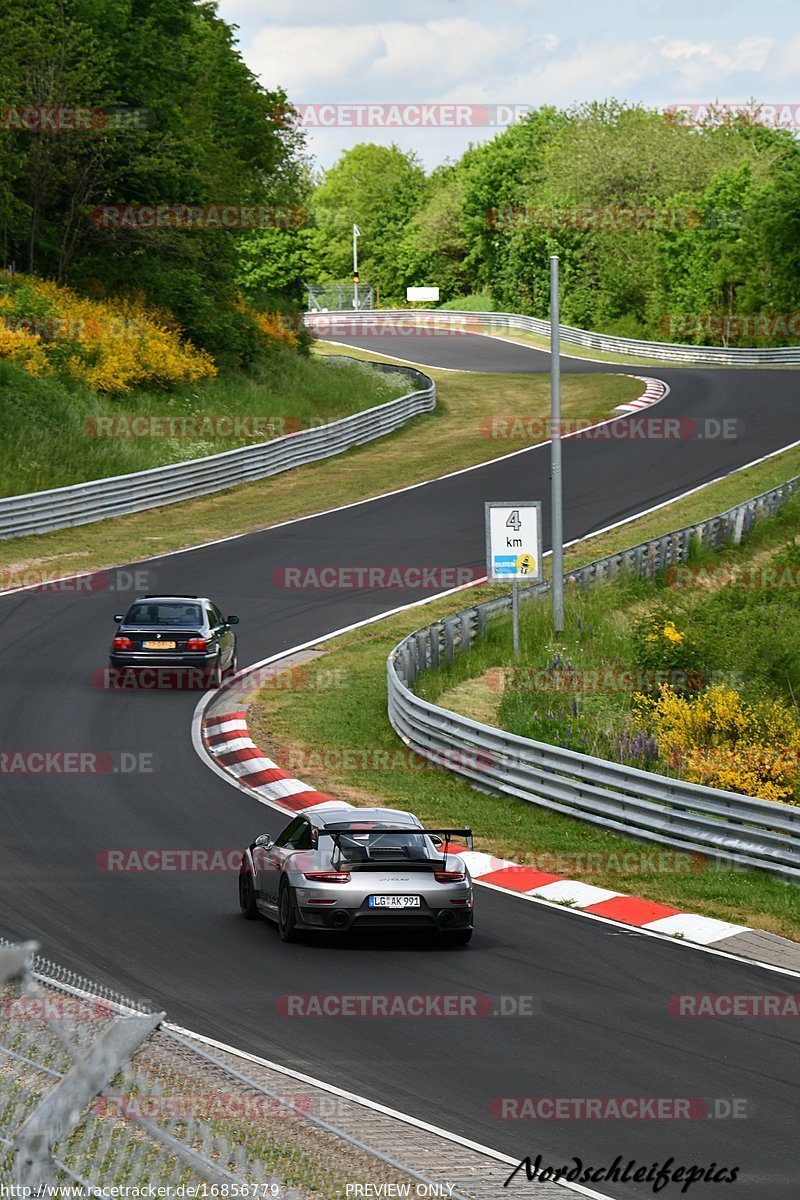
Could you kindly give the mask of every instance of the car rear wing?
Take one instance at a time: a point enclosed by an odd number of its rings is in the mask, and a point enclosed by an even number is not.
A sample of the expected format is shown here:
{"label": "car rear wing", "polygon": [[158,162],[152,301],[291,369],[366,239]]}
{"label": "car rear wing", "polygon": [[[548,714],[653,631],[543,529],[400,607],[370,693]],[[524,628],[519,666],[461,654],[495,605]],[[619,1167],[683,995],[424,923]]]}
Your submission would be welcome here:
{"label": "car rear wing", "polygon": [[[471,827],[451,828],[441,828],[415,827],[406,825],[393,827],[388,826],[358,829],[350,827],[342,829],[319,828],[312,831],[312,837],[317,843],[320,836],[330,836],[334,842],[336,851],[341,856],[341,837],[357,838],[370,837],[378,837],[389,834],[423,834],[440,838],[443,842],[442,854],[446,857],[449,852],[449,845],[452,838],[464,839],[468,850],[473,849],[473,835]],[[407,861],[398,854],[398,861]]]}

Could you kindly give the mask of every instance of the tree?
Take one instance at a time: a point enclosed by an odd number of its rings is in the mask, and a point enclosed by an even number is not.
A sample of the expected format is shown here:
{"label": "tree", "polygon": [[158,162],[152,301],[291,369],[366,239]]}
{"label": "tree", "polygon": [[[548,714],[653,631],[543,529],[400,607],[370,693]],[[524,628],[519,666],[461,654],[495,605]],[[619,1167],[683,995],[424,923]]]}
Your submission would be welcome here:
{"label": "tree", "polygon": [[344,153],[334,167],[327,171],[311,197],[311,209],[314,226],[311,238],[316,266],[323,280],[341,279],[352,272],[352,228],[355,223],[363,233],[359,243],[359,264],[364,280],[381,288],[382,297],[398,299],[405,293],[406,278],[397,258],[398,248],[411,218],[421,205],[427,193],[424,171],[414,154],[404,153],[397,147],[360,143]]}

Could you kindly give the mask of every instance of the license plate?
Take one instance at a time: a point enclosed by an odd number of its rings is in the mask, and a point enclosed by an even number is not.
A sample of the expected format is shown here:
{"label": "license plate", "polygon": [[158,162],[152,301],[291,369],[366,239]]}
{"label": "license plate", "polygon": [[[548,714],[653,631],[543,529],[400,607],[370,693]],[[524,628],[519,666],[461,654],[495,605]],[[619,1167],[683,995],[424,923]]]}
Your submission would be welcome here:
{"label": "license plate", "polygon": [[376,907],[398,909],[420,907],[421,900],[419,895],[374,895],[369,897],[369,906]]}
{"label": "license plate", "polygon": [[176,641],[143,641],[143,648],[154,650],[172,650],[176,649]]}

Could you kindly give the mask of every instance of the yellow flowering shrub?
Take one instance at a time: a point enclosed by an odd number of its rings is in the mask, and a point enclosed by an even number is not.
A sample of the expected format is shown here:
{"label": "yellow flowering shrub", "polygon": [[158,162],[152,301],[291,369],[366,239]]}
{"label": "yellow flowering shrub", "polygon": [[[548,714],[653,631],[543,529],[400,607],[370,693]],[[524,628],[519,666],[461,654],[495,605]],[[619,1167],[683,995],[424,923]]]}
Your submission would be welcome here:
{"label": "yellow flowering shrub", "polygon": [[800,782],[800,727],[793,711],[781,700],[765,700],[749,705],[736,690],[725,685],[716,685],[695,696],[680,694],[663,684],[657,696],[637,694],[634,698],[634,709],[657,738],[659,756],[690,781],[771,800],[797,801],[793,798]]}
{"label": "yellow flowering shrub", "polygon": [[285,344],[291,348],[297,347],[298,337],[287,322],[278,313],[256,312],[255,317],[256,323],[262,333]]}
{"label": "yellow flowering shrub", "polygon": [[12,362],[34,377],[39,377],[48,373],[48,365],[47,358],[38,338],[23,329],[7,328],[0,319],[0,358]]}
{"label": "yellow flowering shrub", "polygon": [[56,373],[76,378],[99,392],[124,393],[136,387],[194,383],[217,375],[211,355],[181,340],[172,317],[146,307],[143,297],[105,301],[92,300],[54,282],[16,275],[9,290],[0,297],[0,356],[16,362],[31,374]]}

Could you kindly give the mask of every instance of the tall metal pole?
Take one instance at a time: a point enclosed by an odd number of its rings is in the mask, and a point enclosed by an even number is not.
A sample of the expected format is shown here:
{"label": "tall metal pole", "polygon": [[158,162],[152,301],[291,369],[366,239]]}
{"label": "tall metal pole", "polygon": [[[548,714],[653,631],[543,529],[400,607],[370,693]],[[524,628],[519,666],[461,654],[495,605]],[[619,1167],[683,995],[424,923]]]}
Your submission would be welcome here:
{"label": "tall metal pole", "polygon": [[552,581],[551,585],[553,630],[557,633],[563,632],[564,624],[563,585],[563,519],[561,453],[560,404],[559,258],[553,254],[550,258],[551,371],[551,533],[552,555]]}
{"label": "tall metal pole", "polygon": [[353,226],[353,266],[354,288],[354,309],[359,310],[358,262],[357,241],[361,231],[355,223]]}

